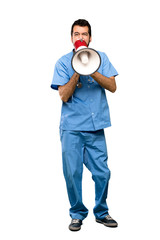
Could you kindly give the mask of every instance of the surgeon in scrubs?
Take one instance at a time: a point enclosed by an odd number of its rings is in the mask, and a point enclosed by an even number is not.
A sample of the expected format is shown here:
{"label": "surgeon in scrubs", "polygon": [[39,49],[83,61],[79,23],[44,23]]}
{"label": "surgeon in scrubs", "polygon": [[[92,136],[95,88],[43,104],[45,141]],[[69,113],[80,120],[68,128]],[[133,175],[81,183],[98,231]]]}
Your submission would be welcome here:
{"label": "surgeon in scrubs", "polygon": [[[73,49],[71,52],[63,56],[56,62],[54,72],[51,88],[59,91],[59,94],[62,101],[62,105],[60,125],[60,136],[62,148],[63,171],[66,183],[67,191],[71,207],[69,211],[72,220],[68,228],[72,231],[76,231],[80,230],[84,219],[88,216],[88,208],[83,204],[82,197],[82,182],[83,164],[88,168],[92,175],[92,178],[95,183],[95,205],[93,211],[96,222],[108,227],[117,227],[118,223],[109,215],[109,209],[106,201],[110,176],[110,171],[107,162],[108,158],[106,140],[105,142],[104,128],[111,126],[109,108],[106,96],[105,89],[113,93],[116,91],[116,83],[115,78],[118,74],[116,70],[113,66],[104,52],[98,51],[101,59],[101,63],[99,69],[94,73],[89,76],[82,76],[75,72],[72,67],[71,61],[75,50]],[[74,22],[71,28],[71,40],[74,45],[76,40],[81,39],[86,42],[88,46],[92,39],[90,23],[82,18]]]}

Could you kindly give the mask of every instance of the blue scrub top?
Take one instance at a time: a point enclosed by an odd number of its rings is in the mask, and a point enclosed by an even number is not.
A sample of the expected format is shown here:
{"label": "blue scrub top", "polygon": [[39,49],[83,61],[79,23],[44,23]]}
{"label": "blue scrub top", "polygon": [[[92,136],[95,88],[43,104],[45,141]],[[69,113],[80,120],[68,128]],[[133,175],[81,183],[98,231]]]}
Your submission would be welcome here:
{"label": "blue scrub top", "polygon": [[[80,76],[80,81],[82,84],[81,88],[76,87],[74,92],[67,102],[62,102],[62,107],[60,125],[60,129],[66,130],[79,131],[94,131],[105,128],[111,126],[109,108],[105,92],[105,89],[100,86],[91,76]],[[74,73],[74,71],[71,64],[71,60],[73,55],[73,51],[60,58],[57,62],[55,66],[53,78],[51,88],[58,90],[58,86],[66,84],[70,79]],[[100,55],[101,59],[101,64],[98,72],[107,77],[115,76],[119,74],[118,73],[109,60],[106,54],[102,52],[98,51]]]}

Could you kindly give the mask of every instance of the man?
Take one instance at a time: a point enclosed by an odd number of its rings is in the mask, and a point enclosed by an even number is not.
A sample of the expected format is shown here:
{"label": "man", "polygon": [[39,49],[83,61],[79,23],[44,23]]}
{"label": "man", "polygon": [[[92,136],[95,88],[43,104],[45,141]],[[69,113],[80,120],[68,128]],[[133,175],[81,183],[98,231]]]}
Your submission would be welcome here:
{"label": "man", "polygon": [[[74,52],[74,50],[59,59],[56,63],[51,87],[59,91],[60,98],[63,102],[62,107],[60,126],[60,135],[62,146],[63,172],[65,177],[68,195],[71,206],[70,211],[70,215],[72,219],[69,229],[72,231],[77,231],[81,229],[82,222],[87,216],[88,210],[84,205],[82,201],[82,181],[83,163],[91,171],[93,179],[95,183],[95,206],[93,211],[97,222],[109,227],[117,227],[118,225],[116,221],[109,216],[108,207],[106,201],[108,189],[108,184],[110,177],[110,171],[107,164],[108,156],[104,133],[104,128],[111,126],[110,120],[109,109],[105,93],[105,89],[111,92],[116,92],[116,85],[115,78],[118,74],[106,55],[105,53],[99,52],[101,59],[101,64],[97,72],[94,73],[90,76],[81,76],[73,70],[71,62]],[[91,27],[87,20],[79,19],[73,23],[71,30],[71,40],[74,45],[76,40],[81,39],[85,41],[88,46],[92,39],[91,34]]]}

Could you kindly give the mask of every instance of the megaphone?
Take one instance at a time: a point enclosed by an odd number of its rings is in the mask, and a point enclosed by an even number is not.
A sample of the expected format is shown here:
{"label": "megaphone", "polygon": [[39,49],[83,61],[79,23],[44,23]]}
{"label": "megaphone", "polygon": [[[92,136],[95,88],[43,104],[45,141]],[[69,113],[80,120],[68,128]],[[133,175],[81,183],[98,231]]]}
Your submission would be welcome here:
{"label": "megaphone", "polygon": [[77,72],[79,75],[83,75],[85,76],[90,75],[97,71],[99,69],[101,62],[101,58],[98,52],[90,47],[89,49],[85,41],[80,39],[81,40],[77,40],[74,44],[75,48],[75,54],[73,55],[71,63],[72,63],[72,67],[76,73]]}

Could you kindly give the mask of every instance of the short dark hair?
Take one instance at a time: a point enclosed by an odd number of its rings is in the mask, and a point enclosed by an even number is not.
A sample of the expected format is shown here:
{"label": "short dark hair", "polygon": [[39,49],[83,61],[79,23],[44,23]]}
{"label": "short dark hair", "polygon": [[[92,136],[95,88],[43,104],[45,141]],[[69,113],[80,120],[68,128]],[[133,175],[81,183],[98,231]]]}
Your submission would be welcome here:
{"label": "short dark hair", "polygon": [[88,28],[88,32],[91,38],[91,26],[87,20],[83,19],[80,19],[76,20],[73,24],[71,28],[71,37],[73,33],[73,30],[74,26],[78,25],[79,26],[83,27],[87,26]]}

